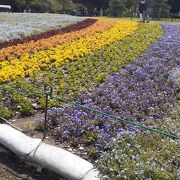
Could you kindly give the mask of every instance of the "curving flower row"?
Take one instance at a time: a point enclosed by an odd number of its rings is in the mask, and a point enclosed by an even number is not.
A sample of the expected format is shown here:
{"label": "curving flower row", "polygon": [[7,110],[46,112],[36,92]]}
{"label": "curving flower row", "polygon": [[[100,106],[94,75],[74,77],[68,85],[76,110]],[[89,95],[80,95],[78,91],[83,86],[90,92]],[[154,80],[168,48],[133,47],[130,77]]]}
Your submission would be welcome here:
{"label": "curving flower row", "polygon": [[35,72],[40,70],[54,67],[58,67],[70,61],[74,60],[78,60],[94,51],[101,49],[105,46],[122,39],[132,34],[138,27],[138,23],[134,22],[120,22],[116,24],[112,28],[102,33],[96,33],[95,35],[84,37],[74,41],[67,43],[62,44],[44,51],[35,52],[34,54],[30,54],[26,53],[19,59],[14,59],[7,61],[1,62],[0,65],[1,70],[0,75],[0,82],[4,82],[17,77],[22,77],[33,74]]}
{"label": "curving flower row", "polygon": [[86,18],[82,17],[78,17],[67,15],[56,14],[40,13],[1,13],[0,16],[1,21],[0,26],[0,43],[5,42],[11,41],[13,39],[22,39],[26,37],[48,31],[53,29],[57,29],[65,27],[72,24],[76,24],[76,23],[84,20]]}
{"label": "curving flower row", "polygon": [[[0,61],[8,60],[12,59],[19,58],[26,53],[33,53],[42,50],[46,50],[53,47],[58,46],[56,45],[67,43],[76,40],[80,38],[90,36],[99,33],[101,33],[111,28],[115,25],[115,22],[110,22],[99,20],[90,26],[84,27],[78,31],[75,31],[76,29],[76,25],[73,29],[75,30],[71,32],[70,32],[63,34],[62,33],[51,36],[48,38],[44,38],[37,40],[38,41],[33,40],[29,42],[21,44],[19,44],[5,48],[2,48],[0,51]],[[89,20],[87,23],[89,24]]]}
{"label": "curving flower row", "polygon": [[[114,69],[110,70],[110,67],[117,68],[117,72],[119,67],[123,67],[124,63],[130,62],[134,58],[138,57],[149,45],[162,35],[162,30],[158,25],[152,24],[147,26],[143,25],[140,27],[139,32],[137,32],[131,36],[121,41],[118,41],[112,44],[107,48],[105,48],[99,52],[95,53],[92,57],[88,57],[81,61],[70,65],[68,64],[64,65],[64,69],[60,69],[61,72],[66,69],[65,74],[59,77],[55,77],[52,81],[53,82],[59,78],[59,96],[63,97],[62,92],[66,92],[66,97],[72,93],[80,91],[80,95],[76,97],[77,102],[87,107],[95,109],[99,109],[106,113],[118,112],[121,110],[120,116],[124,116],[124,112],[128,118],[127,114],[132,111],[133,112],[135,108],[142,107],[140,102],[137,107],[134,102],[131,107],[130,102],[137,99],[131,97],[126,89],[129,88],[128,81],[131,86],[131,75],[128,76],[124,76],[123,70],[118,70],[124,77],[122,81],[114,71]],[[61,108],[52,108],[49,112],[49,123],[53,128],[51,133],[55,138],[58,133],[62,140],[64,138],[66,139],[86,137],[87,141],[83,142],[86,144],[92,134],[97,135],[93,139],[92,143],[96,142],[98,145],[95,147],[102,149],[107,145],[111,138],[124,131],[119,121],[112,120],[111,118],[107,118],[100,115],[85,111],[80,108],[73,106],[69,106]],[[82,89],[87,88],[92,87],[92,83],[99,84],[103,81],[105,81],[99,88],[95,88],[88,93],[82,93]],[[136,109],[135,113],[140,116],[143,112],[138,112]],[[110,52],[113,52],[113,58],[110,59]],[[42,118],[36,124],[41,125]],[[136,87],[133,83],[132,87],[136,91]],[[136,92],[140,93],[143,89],[141,88]],[[100,76],[102,75],[109,78],[106,79]],[[143,94],[142,101],[144,100],[145,94]],[[123,102],[119,100],[122,96]],[[127,101],[127,107],[124,106]],[[150,114],[145,114],[146,116],[150,116]],[[136,119],[135,117],[131,117],[131,119]],[[134,56],[130,56],[132,52]],[[156,67],[154,71],[158,71]],[[124,97],[128,97],[127,99],[123,99]],[[73,127],[75,123],[77,127]],[[141,74],[138,74],[140,79]],[[59,128],[59,123],[62,126]],[[132,128],[133,131],[137,129]],[[154,66],[157,66],[155,62]],[[113,76],[109,75],[113,73]],[[65,83],[63,88],[63,82]],[[147,81],[149,77],[147,76]],[[143,72],[142,76],[144,76]],[[119,77],[121,77],[120,73]]]}
{"label": "curving flower row", "polygon": [[82,29],[92,25],[93,24],[98,20],[96,19],[92,19],[88,18],[86,19],[76,23],[76,21],[74,22],[75,24],[66,25],[65,27],[57,28],[51,30],[51,29],[44,32],[32,34],[31,36],[28,36],[21,39],[13,39],[13,36],[9,41],[1,42],[0,43],[0,49],[25,43],[32,41],[36,41],[45,38],[50,38],[48,37],[53,36],[59,34],[63,34],[74,31],[78,31]]}
{"label": "curving flower row", "polygon": [[[137,129],[137,127],[131,127],[114,120],[82,109],[74,106],[67,106],[59,108],[53,108],[49,110],[49,117],[48,121],[49,129],[48,133],[59,142],[66,141],[73,149],[81,144],[90,157],[95,158],[102,154],[101,158],[98,161],[98,165],[102,171],[105,179],[116,179],[121,177],[125,179],[133,179],[137,178],[146,179],[178,179],[179,175],[178,154],[179,143],[178,140],[170,140],[155,133],[150,134]],[[137,60],[112,75],[109,74],[105,82],[88,92],[80,95],[76,98],[77,102],[82,104],[87,107],[92,108],[99,109],[106,113],[112,113],[125,118],[139,121],[149,127],[157,127],[162,130],[179,136],[178,125],[179,116],[179,108],[173,113],[172,119],[169,118],[169,113],[178,101],[179,97],[179,41],[177,38],[179,34],[179,25],[164,25],[165,36],[156,43]],[[99,62],[110,68],[108,55],[112,52],[111,65],[119,61],[127,60],[131,55],[131,50],[134,55],[130,58],[135,58],[138,52],[142,49],[146,49],[144,46],[151,43],[162,35],[161,29],[157,26],[150,24],[145,27],[142,25],[140,29],[130,37],[112,44],[108,47],[104,47],[104,57],[101,53],[89,58],[93,64],[88,63],[86,70],[77,73],[82,65],[85,70],[85,62],[80,61],[66,65],[64,76],[60,78],[65,80],[67,89],[71,89],[75,83],[71,85],[74,80],[82,82],[81,87],[86,85],[88,81],[82,81],[83,78],[90,81],[95,82],[92,77],[105,72]],[[38,129],[43,130],[44,127],[41,119],[36,123]],[[71,75],[70,71],[76,73],[75,79],[66,79]],[[99,72],[96,74],[88,74],[95,69]],[[122,57],[126,54],[126,58]],[[123,53],[122,49],[126,50]],[[78,73],[80,74],[78,79]]]}
{"label": "curving flower row", "polygon": [[[89,34],[57,44],[44,49],[21,54],[18,58],[13,58],[0,62],[0,83],[8,80],[15,79],[19,76],[23,78],[16,81],[11,81],[11,86],[31,91],[36,91],[41,89],[44,82],[49,83],[53,86],[53,93],[62,98],[73,99],[87,107],[98,109],[106,113],[111,113],[123,118],[135,120],[149,127],[155,127],[168,133],[179,135],[178,127],[179,127],[178,121],[180,116],[179,111],[180,80],[179,55],[180,57],[179,42],[179,38],[180,30],[179,25],[163,25],[164,31],[164,36],[160,39],[163,33],[162,27],[158,24],[148,23],[150,24],[127,23],[114,23],[112,27],[97,33]],[[120,178],[129,179],[178,179],[179,175],[178,153],[179,143],[178,141],[163,138],[157,134],[150,134],[128,125],[119,121],[86,111],[73,105],[58,107],[59,103],[52,99],[49,102],[49,107],[53,107],[48,112],[48,135],[60,142],[66,142],[75,154],[81,145],[83,148],[82,153],[86,154],[85,158],[98,158],[96,162],[103,174],[103,179],[116,179]],[[0,97],[0,116],[6,117],[11,117],[13,113],[18,111],[22,115],[31,115],[34,111],[44,107],[44,97],[31,95],[23,96],[12,92],[8,93],[3,91]],[[44,119],[38,119],[35,125],[37,130],[44,130]],[[27,79],[23,76],[34,74]],[[76,32],[78,36],[81,30],[81,28]],[[152,45],[158,38],[160,40]],[[138,57],[144,52],[145,52],[139,59]],[[174,111],[171,115],[168,111]],[[62,35],[73,33],[67,32]],[[179,108],[174,109],[175,105]],[[36,102],[36,105],[30,105]],[[20,104],[20,108],[16,107]]]}

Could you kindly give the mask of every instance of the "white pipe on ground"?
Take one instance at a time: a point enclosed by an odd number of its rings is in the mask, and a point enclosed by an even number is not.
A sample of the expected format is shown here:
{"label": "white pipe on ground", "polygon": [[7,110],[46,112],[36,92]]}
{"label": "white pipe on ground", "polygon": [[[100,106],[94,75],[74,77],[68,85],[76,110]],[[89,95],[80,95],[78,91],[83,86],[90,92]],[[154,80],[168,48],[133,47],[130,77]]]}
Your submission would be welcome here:
{"label": "white pipe on ground", "polygon": [[[94,168],[92,164],[85,160],[71,153],[60,148],[43,143],[40,139],[31,138],[8,125],[2,124],[0,124],[0,143],[9,149],[22,159],[25,158],[27,160],[37,164],[44,168],[51,170],[60,175],[68,179],[73,180],[97,180],[101,179],[98,176],[99,172],[95,169]],[[28,156],[26,155],[29,154]]]}

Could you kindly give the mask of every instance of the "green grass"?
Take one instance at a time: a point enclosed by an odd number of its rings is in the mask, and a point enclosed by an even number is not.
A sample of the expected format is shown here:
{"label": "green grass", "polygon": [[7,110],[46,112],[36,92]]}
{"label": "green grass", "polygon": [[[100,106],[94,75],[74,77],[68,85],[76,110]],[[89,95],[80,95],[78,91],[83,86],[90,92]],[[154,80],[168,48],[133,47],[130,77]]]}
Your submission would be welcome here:
{"label": "green grass", "polygon": [[[134,18],[131,20],[131,18],[129,17],[126,18],[122,17],[124,18],[110,17],[103,16],[101,17],[93,17],[91,18],[99,19],[112,20],[119,21],[140,21],[140,18]],[[155,19],[149,21],[152,22],[156,22],[160,23],[165,22],[176,23],[180,23],[180,19],[173,19],[173,20],[172,22],[170,18],[163,18],[160,20],[153,20]]]}
{"label": "green grass", "polygon": [[4,13],[3,15],[0,11],[0,20],[1,22],[6,20],[5,19]]}

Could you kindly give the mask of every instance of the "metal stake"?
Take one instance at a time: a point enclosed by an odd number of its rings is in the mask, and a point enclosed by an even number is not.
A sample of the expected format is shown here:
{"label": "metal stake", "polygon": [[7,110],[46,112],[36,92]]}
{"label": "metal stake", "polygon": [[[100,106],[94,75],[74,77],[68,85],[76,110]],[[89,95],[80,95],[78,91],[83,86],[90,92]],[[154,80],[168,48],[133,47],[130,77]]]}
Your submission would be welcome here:
{"label": "metal stake", "polygon": [[44,129],[44,134],[43,138],[44,140],[46,136],[47,126],[47,117],[48,103],[48,96],[52,94],[53,90],[52,86],[49,84],[45,84],[44,87],[44,92],[46,92],[45,97],[46,95],[45,108],[44,110],[45,114]]}

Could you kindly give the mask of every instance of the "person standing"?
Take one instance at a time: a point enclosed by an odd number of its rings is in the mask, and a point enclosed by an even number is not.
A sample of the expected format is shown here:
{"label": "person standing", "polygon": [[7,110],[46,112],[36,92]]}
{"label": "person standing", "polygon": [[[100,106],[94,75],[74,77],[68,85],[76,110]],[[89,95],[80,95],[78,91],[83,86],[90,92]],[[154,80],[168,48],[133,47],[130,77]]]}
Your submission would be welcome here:
{"label": "person standing", "polygon": [[138,5],[139,14],[140,18],[140,21],[143,21],[142,15],[143,13],[143,1],[140,1]]}
{"label": "person standing", "polygon": [[149,10],[147,0],[144,0],[143,7],[143,17],[142,15],[144,24],[145,22],[149,23],[149,19],[150,9]]}
{"label": "person standing", "polygon": [[141,0],[139,4],[139,9],[140,17],[143,23],[144,21],[144,23],[147,22],[148,24],[149,20],[149,14],[148,5],[146,1],[145,0]]}

